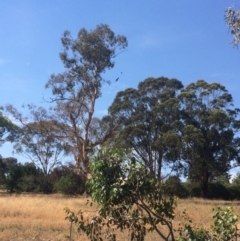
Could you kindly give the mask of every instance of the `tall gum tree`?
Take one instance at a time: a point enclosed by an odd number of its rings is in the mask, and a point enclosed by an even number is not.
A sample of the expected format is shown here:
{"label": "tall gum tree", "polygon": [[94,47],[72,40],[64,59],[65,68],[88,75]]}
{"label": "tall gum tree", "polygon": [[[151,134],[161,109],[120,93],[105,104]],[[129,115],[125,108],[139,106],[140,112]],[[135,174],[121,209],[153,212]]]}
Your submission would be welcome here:
{"label": "tall gum tree", "polygon": [[67,128],[60,123],[55,120],[52,115],[50,111],[45,109],[42,107],[37,107],[33,105],[26,105],[29,112],[27,115],[24,115],[14,107],[11,105],[6,105],[6,111],[17,124],[19,129],[19,134],[18,138],[14,140],[13,149],[14,147],[15,152],[22,155],[28,159],[42,170],[44,177],[42,185],[44,193],[50,193],[52,188],[49,179],[49,175],[56,166],[60,165],[63,160],[69,152],[70,148],[68,144],[62,137],[64,133],[62,132]]}
{"label": "tall gum tree", "polygon": [[231,168],[234,161],[237,165],[240,159],[238,150],[239,146],[239,139],[236,135],[239,130],[239,109],[234,109],[232,97],[228,92],[225,87],[218,83],[214,83],[210,84],[203,80],[200,80],[195,83],[190,84],[180,93],[178,97],[181,103],[182,118],[184,122],[184,127],[182,130],[182,138],[183,142],[182,151],[182,158],[187,164],[187,175],[189,179],[201,183],[202,197],[207,197],[208,193],[208,185],[210,181],[214,180],[217,176],[226,174]]}
{"label": "tall gum tree", "polygon": [[125,148],[132,149],[137,158],[136,159],[142,162],[149,171],[160,181],[165,175],[162,175],[163,167],[167,167],[169,172],[176,170],[180,163],[180,151],[181,141],[180,130],[181,124],[178,99],[176,98],[177,94],[183,87],[182,83],[178,80],[161,77],[159,78],[149,78],[139,83],[139,84],[137,89],[129,88],[123,91],[118,92],[109,110],[110,115],[119,120],[119,133],[114,141],[116,146],[121,146]]}
{"label": "tall gum tree", "polygon": [[53,96],[50,101],[56,104],[55,109],[58,120],[68,126],[64,136],[72,147],[71,150],[74,156],[77,167],[85,173],[89,173],[89,156],[92,152],[93,148],[105,142],[111,136],[114,126],[110,118],[106,117],[102,120],[94,117],[95,105],[98,98],[101,97],[101,90],[103,82],[108,82],[101,76],[105,71],[114,67],[114,58],[127,47],[127,40],[125,36],[115,34],[107,25],[101,24],[93,30],[87,31],[84,27],[80,30],[76,39],[72,38],[69,31],[65,31],[62,38],[63,51],[59,54],[66,70],[58,75],[52,74],[45,87],[51,89]]}
{"label": "tall gum tree", "polygon": [[29,159],[37,166],[42,169],[44,175],[46,176],[52,171],[54,167],[61,163],[62,159],[68,154],[69,146],[61,137],[64,133],[60,130],[64,130],[65,126],[63,126],[59,123],[55,121],[51,113],[42,107],[37,107],[33,105],[28,105],[29,114],[25,116],[14,107],[11,105],[6,105],[6,111],[17,124],[18,122],[19,134],[18,139],[14,141],[14,150],[19,154],[21,154],[28,159]]}

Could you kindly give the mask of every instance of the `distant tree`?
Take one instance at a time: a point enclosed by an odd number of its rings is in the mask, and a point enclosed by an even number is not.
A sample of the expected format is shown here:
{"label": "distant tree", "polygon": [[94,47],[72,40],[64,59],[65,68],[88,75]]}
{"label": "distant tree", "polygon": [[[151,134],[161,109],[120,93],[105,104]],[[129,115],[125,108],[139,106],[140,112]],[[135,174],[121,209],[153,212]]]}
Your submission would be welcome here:
{"label": "distant tree", "polygon": [[238,174],[233,178],[232,183],[232,185],[240,187],[240,173],[236,173]]}
{"label": "distant tree", "polygon": [[23,164],[18,162],[17,159],[12,157],[4,158],[0,156],[0,186],[1,188],[10,192],[40,192],[41,188],[41,184],[42,178],[43,177],[41,169],[37,168],[34,163],[25,163]]}
{"label": "distant tree", "polygon": [[[46,88],[51,88],[53,96],[50,101],[56,103],[55,109],[58,120],[68,127],[63,137],[72,147],[72,152],[74,156],[77,167],[81,169],[84,173],[89,173],[89,154],[92,153],[94,147],[106,141],[111,134],[114,127],[111,119],[105,117],[104,124],[101,120],[94,118],[95,104],[97,100],[102,94],[101,89],[104,82],[109,82],[101,76],[108,69],[112,69],[114,65],[113,59],[119,54],[118,50],[123,51],[127,46],[127,41],[126,37],[119,35],[115,35],[113,31],[106,25],[100,24],[93,30],[88,31],[84,28],[80,30],[76,39],[72,38],[69,31],[65,31],[62,38],[63,51],[59,54],[66,70],[65,72],[57,75],[53,74],[47,83]],[[105,128],[101,129],[102,125]]]}
{"label": "distant tree", "polygon": [[187,163],[187,175],[189,179],[195,182],[200,182],[202,191],[202,196],[207,198],[208,192],[208,184],[218,176],[222,175],[226,175],[228,171],[232,168],[232,163],[239,164],[239,138],[235,136],[239,129],[239,109],[235,109],[231,108],[233,102],[232,97],[228,92],[225,87],[217,83],[210,84],[202,80],[200,80],[195,83],[190,84],[184,89],[178,97],[182,105],[182,112],[184,123],[184,127],[182,131],[183,140],[182,155],[182,159]]}
{"label": "distant tree", "polygon": [[124,91],[118,92],[109,110],[110,115],[119,122],[118,135],[114,139],[115,145],[134,150],[133,151],[137,160],[142,162],[149,171],[160,181],[163,177],[162,172],[164,167],[168,167],[168,172],[174,171],[172,170],[178,171],[180,160],[181,138],[180,134],[181,122],[179,101],[176,97],[178,93],[183,87],[182,83],[175,79],[170,79],[163,77],[158,78],[149,78],[139,83],[138,89],[129,88]]}
{"label": "distant tree", "polygon": [[24,117],[17,109],[10,105],[6,107],[7,112],[17,121],[20,123],[19,126],[21,135],[19,139],[15,141],[14,148],[17,153],[22,154],[42,169],[44,174],[47,175],[54,167],[60,163],[62,159],[66,156],[68,149],[68,145],[63,141],[59,138],[57,138],[57,135],[62,136],[61,131],[60,124],[52,119],[52,117],[47,110],[41,107],[36,107],[32,105],[28,105],[30,112],[28,116]]}
{"label": "distant tree", "polygon": [[169,176],[164,183],[163,188],[164,189],[164,193],[169,195],[172,196],[176,196],[180,198],[186,198],[190,195],[189,194],[187,190],[184,186],[181,180],[178,176]]}
{"label": "distant tree", "polygon": [[7,141],[13,142],[17,137],[18,135],[18,129],[16,125],[12,123],[9,119],[0,112],[0,145]]}
{"label": "distant tree", "polygon": [[62,136],[62,129],[60,125],[57,121],[53,120],[49,112],[45,109],[41,107],[36,107],[32,105],[28,105],[30,112],[28,116],[24,117],[17,109],[10,105],[6,107],[7,112],[16,120],[20,123],[19,127],[21,128],[20,132],[20,136],[13,146],[15,151],[29,159],[39,167],[41,168],[45,177],[46,185],[46,189],[48,189],[48,174],[52,171],[54,167],[61,163],[63,159],[68,153],[69,147],[67,143],[57,136]]}
{"label": "distant tree", "polygon": [[50,175],[50,180],[52,181],[53,185],[53,190],[54,192],[58,192],[69,195],[70,194],[79,195],[83,194],[86,190],[85,181],[86,183],[86,177],[83,175],[79,175],[79,173],[76,173],[76,168],[74,164],[72,163],[66,163],[68,164],[61,165],[54,168]]}
{"label": "distant tree", "polygon": [[30,163],[29,164],[28,162],[21,165],[22,171],[22,176],[20,180],[19,181],[19,185],[21,189],[22,192],[41,192],[42,190],[42,183],[44,182],[44,178],[43,171],[32,162]]}
{"label": "distant tree", "polygon": [[233,39],[232,44],[237,47],[239,42],[240,42],[240,11],[239,7],[238,9],[233,5],[227,9],[225,13],[225,20],[230,30],[230,32],[233,36]]}
{"label": "distant tree", "polygon": [[20,180],[23,175],[23,174],[20,162],[19,164],[17,160],[18,159],[11,157],[7,157],[9,158],[2,158],[2,162],[4,163],[4,183],[3,188],[10,192],[19,192],[21,189],[19,183]]}
{"label": "distant tree", "polygon": [[6,169],[6,165],[4,161],[3,162],[3,158],[0,154],[0,187],[3,187],[5,183],[5,177]]}

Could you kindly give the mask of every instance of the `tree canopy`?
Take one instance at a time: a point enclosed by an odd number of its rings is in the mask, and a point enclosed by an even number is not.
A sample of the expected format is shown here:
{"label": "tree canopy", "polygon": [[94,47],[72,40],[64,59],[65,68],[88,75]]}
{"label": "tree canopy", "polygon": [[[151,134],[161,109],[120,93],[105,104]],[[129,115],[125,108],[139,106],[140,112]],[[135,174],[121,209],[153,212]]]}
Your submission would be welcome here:
{"label": "tree canopy", "polygon": [[61,136],[63,135],[62,132],[65,131],[62,125],[53,119],[51,114],[47,110],[42,107],[36,107],[33,105],[28,105],[30,112],[27,116],[23,116],[17,109],[10,105],[6,107],[7,112],[12,115],[12,118],[19,122],[19,132],[20,134],[18,140],[15,140],[14,145],[14,149],[17,153],[22,154],[33,162],[39,167],[41,168],[46,177],[53,169],[56,165],[60,164],[61,160],[65,157],[69,150],[68,144],[62,140]]}
{"label": "tree canopy", "polygon": [[195,182],[200,182],[203,196],[207,197],[208,187],[208,183],[220,175],[226,175],[229,170],[233,167],[233,163],[238,166],[240,160],[238,151],[239,139],[236,134],[239,130],[239,109],[233,108],[232,97],[222,84],[214,83],[210,84],[203,80],[190,84],[184,88],[181,82],[175,79],[161,78],[149,78],[139,84],[138,89],[131,88],[119,92],[109,110],[110,115],[114,116],[114,119],[119,119],[119,128],[117,136],[114,140],[115,145],[131,149],[139,161],[159,180],[163,177],[163,168],[166,167],[168,174],[174,171],[180,174],[182,170],[188,178]]}
{"label": "tree canopy", "polygon": [[[72,152],[75,158],[76,165],[85,173],[89,173],[89,153],[91,153],[94,147],[104,142],[110,136],[113,127],[110,120],[108,121],[109,125],[105,125],[103,129],[98,127],[103,125],[100,120],[94,117],[95,105],[96,101],[102,94],[101,89],[103,82],[110,82],[101,76],[106,70],[114,67],[114,63],[113,59],[122,51],[127,47],[127,40],[125,36],[115,34],[107,25],[101,24],[93,30],[88,31],[84,28],[80,30],[76,39],[72,38],[69,31],[65,31],[62,38],[63,51],[59,54],[66,70],[63,74],[52,75],[46,85],[46,88],[51,88],[53,96],[50,101],[56,103],[55,109],[57,116],[57,120],[67,126],[69,126],[65,134],[62,138],[65,138],[72,147]],[[96,132],[99,135],[92,135]]]}
{"label": "tree canopy", "polygon": [[13,142],[17,138],[19,133],[18,130],[17,126],[11,121],[0,112],[0,145],[7,141]]}
{"label": "tree canopy", "polygon": [[176,170],[180,159],[180,142],[179,129],[181,125],[179,115],[180,116],[178,99],[176,98],[177,94],[183,87],[182,83],[175,79],[170,79],[163,77],[158,78],[149,78],[139,83],[138,89],[129,88],[124,91],[120,91],[116,96],[109,110],[110,115],[112,115],[114,119],[119,119],[120,126],[119,129],[118,138],[115,138],[116,145],[120,144],[123,147],[133,149],[138,160],[142,162],[151,173],[156,176],[158,180],[161,180],[162,170],[164,166],[168,167],[169,169]]}
{"label": "tree canopy", "polygon": [[183,139],[182,155],[183,161],[187,163],[187,177],[195,181],[201,181],[202,195],[207,198],[207,191],[208,183],[219,175],[226,174],[231,168],[232,161],[233,162],[239,163],[239,159],[238,146],[239,138],[235,135],[239,129],[239,109],[235,109],[231,108],[232,102],[232,97],[222,84],[214,83],[210,84],[202,80],[200,80],[195,83],[190,84],[186,88],[182,90],[178,97],[181,101],[184,127],[182,131]]}

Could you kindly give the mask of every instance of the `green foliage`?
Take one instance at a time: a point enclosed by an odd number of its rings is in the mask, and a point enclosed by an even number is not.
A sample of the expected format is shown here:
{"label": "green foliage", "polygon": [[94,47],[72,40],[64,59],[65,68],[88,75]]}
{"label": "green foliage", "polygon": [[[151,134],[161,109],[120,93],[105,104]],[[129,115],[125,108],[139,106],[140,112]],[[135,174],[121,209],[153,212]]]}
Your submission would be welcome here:
{"label": "green foliage", "polygon": [[58,192],[69,195],[82,194],[86,191],[86,187],[85,182],[86,184],[86,178],[78,172],[77,171],[73,163],[67,163],[69,164],[59,166],[53,169],[53,170],[50,174],[49,178],[53,184],[53,192]]}
{"label": "green foliage", "polygon": [[[99,206],[99,215],[88,219],[84,218],[82,211],[79,216],[75,215],[74,217],[77,222],[79,229],[85,233],[92,240],[103,240],[105,235],[110,240],[116,240],[114,229],[118,229],[122,231],[128,230],[131,240],[143,241],[147,232],[156,231],[163,240],[174,240],[172,221],[174,217],[175,199],[164,194],[163,189],[160,182],[156,181],[155,177],[142,165],[134,163],[130,156],[126,156],[124,149],[101,150],[91,163],[91,167],[92,178],[87,182],[93,199]],[[168,231],[163,233],[158,224],[165,226]],[[67,211],[67,219],[72,220],[72,213]]]}
{"label": "green foliage", "polygon": [[2,157],[0,154],[0,187],[4,185],[5,184],[5,180],[6,166],[5,162],[4,162]]}
{"label": "green foliage", "polygon": [[54,191],[60,192],[60,193],[69,195],[76,194],[83,194],[85,190],[85,181],[82,176],[72,172],[72,173],[62,176],[54,185]]}
{"label": "green foliage", "polygon": [[193,227],[191,219],[189,219],[185,211],[183,213],[183,217],[187,220],[188,220],[187,224],[184,225],[184,227],[180,227],[179,230],[180,237],[177,241],[230,241],[237,237],[237,228],[236,223],[237,225],[238,218],[237,216],[233,214],[233,210],[230,206],[226,208],[219,208],[213,209],[213,224],[210,231],[202,228],[198,228]]}
{"label": "green foliage", "polygon": [[228,207],[224,209],[218,208],[214,210],[213,211],[213,215],[214,223],[212,227],[213,233],[214,231],[214,236],[217,237],[218,240],[227,241],[231,240],[236,234],[237,228],[236,224],[238,220],[238,218],[237,216],[233,214],[233,209],[230,207]]}
{"label": "green foliage", "polygon": [[166,165],[174,172],[178,174],[184,173],[187,178],[193,182],[199,182],[201,189],[201,196],[207,198],[209,184],[219,176],[226,175],[231,168],[233,164],[238,164],[240,160],[240,156],[237,150],[240,143],[240,138],[235,135],[240,127],[239,115],[240,110],[232,107],[233,102],[232,97],[223,85],[216,83],[208,83],[204,80],[200,80],[183,88],[181,82],[175,79],[161,78],[149,78],[139,83],[137,89],[129,88],[124,91],[118,92],[113,103],[109,108],[109,112],[119,123],[118,133],[111,144],[120,147],[133,150],[139,162],[143,163],[148,170],[160,181],[162,178],[162,167]]}
{"label": "green foliage", "polygon": [[208,198],[213,199],[217,199],[230,200],[231,198],[231,194],[227,185],[223,185],[222,183],[216,182],[211,182],[213,183],[209,183],[208,192]]}
{"label": "green foliage", "polygon": [[43,171],[39,168],[33,163],[18,163],[16,158],[2,158],[0,155],[0,187],[10,192],[42,192],[48,194],[55,192],[60,192],[64,194],[83,194],[86,189],[85,184],[85,178],[79,174],[75,173],[73,167],[69,165],[57,167],[50,173],[48,175],[44,175]]}
{"label": "green foliage", "polygon": [[164,192],[169,195],[172,196],[176,196],[180,198],[187,198],[189,195],[189,193],[187,189],[182,183],[179,177],[177,176],[170,176],[165,182],[164,188]]}
{"label": "green foliage", "polygon": [[56,191],[64,194],[75,194],[73,193],[77,190],[73,190],[77,187],[73,184],[71,177],[72,176],[63,176],[63,178],[62,176],[56,184],[55,182],[54,188]]}
{"label": "green foliage", "polygon": [[50,100],[56,104],[54,110],[56,115],[55,119],[64,125],[64,132],[61,138],[71,147],[70,149],[75,159],[77,168],[81,168],[84,173],[89,173],[89,157],[93,152],[94,148],[102,144],[111,136],[113,130],[117,126],[108,118],[103,118],[103,121],[94,117],[95,105],[97,100],[102,96],[102,84],[111,82],[104,79],[103,75],[105,71],[114,67],[114,59],[120,52],[125,50],[128,44],[125,36],[115,34],[108,25],[100,24],[94,29],[89,31],[84,28],[80,29],[76,39],[73,39],[69,31],[65,31],[61,39],[63,51],[59,54],[65,68],[64,72],[56,75],[52,74],[45,87],[52,89],[53,98]]}
{"label": "green foliage", "polygon": [[33,105],[28,105],[29,113],[28,117],[24,117],[17,109],[10,105],[6,105],[6,110],[15,120],[21,123],[20,132],[20,137],[16,140],[14,145],[14,149],[18,154],[22,154],[42,169],[43,173],[47,176],[51,172],[55,166],[57,166],[66,155],[69,150],[68,145],[60,138],[63,132],[63,126],[57,121],[53,120],[53,116],[51,115],[51,111],[47,111],[44,107],[37,107]]}
{"label": "green foliage", "polygon": [[35,193],[39,193],[42,192],[41,184],[43,181],[43,177],[42,173],[35,176],[36,175],[23,175],[19,181],[19,185],[21,192]]}
{"label": "green foliage", "polygon": [[[229,183],[225,182],[221,177],[220,180],[217,180],[209,183],[208,192],[208,198],[211,199],[231,200],[235,200],[240,198],[240,186],[239,186],[234,183]],[[200,183],[192,182],[187,181],[187,182],[180,184],[186,189],[188,193],[188,197],[201,197],[201,188]]]}
{"label": "green foliage", "polygon": [[44,180],[42,171],[32,163],[26,163],[24,164],[18,163],[17,159],[11,157],[9,158],[0,158],[1,178],[1,185],[2,189],[5,189],[10,192],[40,192],[42,183]]}
{"label": "green foliage", "polygon": [[181,126],[179,102],[176,97],[178,93],[183,87],[182,83],[176,79],[170,79],[163,77],[157,78],[148,78],[144,81],[140,82],[137,89],[129,88],[123,91],[118,92],[112,104],[109,108],[109,112],[119,123],[119,129],[117,135],[114,139],[115,146],[120,146],[124,148],[133,149],[138,161],[141,161],[150,172],[160,181],[162,178],[162,169],[163,165],[168,165],[168,168],[177,171],[181,170],[179,164],[181,144],[180,133],[179,129]]}
{"label": "green foliage", "polygon": [[182,184],[186,189],[188,192],[188,197],[201,197],[201,187],[199,183],[191,182],[188,180],[188,181]]}
{"label": "green foliage", "polygon": [[41,190],[41,185],[43,177],[43,174],[41,169],[34,165],[36,164],[32,163],[25,163],[21,165],[21,166],[23,174],[20,180],[19,181],[19,186],[21,191],[24,192],[40,192]]}
{"label": "green foliage", "polygon": [[12,141],[16,141],[19,136],[19,128],[8,119],[7,117],[3,116],[2,112],[0,110],[0,145],[7,141],[14,142]]}
{"label": "green foliage", "polygon": [[234,177],[232,181],[228,187],[228,189],[231,195],[231,199],[240,199],[240,175],[239,173],[235,176],[237,177]]}
{"label": "green foliage", "polygon": [[4,158],[4,161],[6,165],[5,180],[5,185],[4,185],[7,191],[12,192],[18,192],[21,190],[20,187],[19,183],[22,176],[23,176],[23,172],[21,166],[17,161],[17,159],[13,158]]}
{"label": "green foliage", "polygon": [[233,186],[236,186],[240,188],[240,173],[236,173],[238,174],[233,178],[232,183]]}
{"label": "green foliage", "polygon": [[[125,231],[129,233],[130,240],[135,241],[143,241],[147,232],[155,231],[162,240],[176,240],[172,224],[174,217],[174,209],[176,204],[173,197],[166,195],[166,186],[157,181],[153,175],[142,165],[135,162],[131,157],[131,155],[127,155],[123,149],[105,149],[100,151],[95,156],[91,162],[91,167],[92,177],[88,182],[89,189],[92,195],[92,200],[98,204],[98,215],[85,217],[84,212],[80,210],[77,215],[68,208],[65,209],[66,215],[66,219],[78,226],[78,231],[86,234],[91,241],[103,240],[116,241],[117,239],[116,230]],[[183,214],[184,218],[187,222],[179,228],[179,241],[229,241],[236,236],[236,225],[238,218],[233,213],[232,208],[218,208],[213,210],[213,224],[210,231],[200,227],[193,226],[191,219],[190,220],[185,211]],[[174,177],[169,179],[169,183],[173,181],[178,182],[180,180]],[[167,227],[163,233],[159,225]]]}
{"label": "green foliage", "polygon": [[182,150],[182,158],[187,165],[186,174],[191,181],[200,183],[203,197],[208,197],[208,184],[217,177],[221,175],[225,175],[231,167],[231,162],[239,162],[239,152],[237,151],[239,138],[234,135],[239,129],[239,109],[228,109],[232,104],[232,97],[228,92],[225,87],[217,83],[210,84],[203,80],[200,80],[195,83],[190,84],[182,90],[181,94],[178,97],[182,104],[182,111],[184,126],[182,133],[183,134],[182,139],[183,143]]}

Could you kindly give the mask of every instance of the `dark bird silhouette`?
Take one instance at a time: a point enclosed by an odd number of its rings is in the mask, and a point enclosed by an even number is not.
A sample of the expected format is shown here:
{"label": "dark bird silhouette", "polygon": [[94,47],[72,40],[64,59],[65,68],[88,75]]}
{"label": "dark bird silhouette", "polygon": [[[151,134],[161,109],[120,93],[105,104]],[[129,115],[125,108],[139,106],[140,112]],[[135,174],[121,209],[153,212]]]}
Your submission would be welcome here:
{"label": "dark bird silhouette", "polygon": [[[117,82],[119,80],[119,76],[115,81]],[[121,74],[123,73],[122,71]]]}

